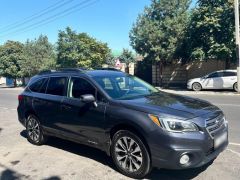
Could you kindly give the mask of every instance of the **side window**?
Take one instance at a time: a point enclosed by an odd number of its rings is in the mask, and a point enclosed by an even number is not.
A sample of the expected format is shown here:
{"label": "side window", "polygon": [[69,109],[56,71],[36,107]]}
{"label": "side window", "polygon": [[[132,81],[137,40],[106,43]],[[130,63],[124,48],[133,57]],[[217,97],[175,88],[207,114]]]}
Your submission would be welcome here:
{"label": "side window", "polygon": [[92,94],[95,98],[96,94],[96,90],[89,82],[84,79],[75,77],[72,77],[70,81],[69,90],[69,97],[76,98],[80,99],[80,96],[87,94]]}
{"label": "side window", "polygon": [[207,77],[210,78],[214,78],[219,77],[219,74],[216,72],[211,74]]}
{"label": "side window", "polygon": [[63,96],[64,95],[64,91],[67,83],[67,78],[65,77],[51,77],[48,84],[47,91],[46,93],[48,94],[55,95]]}
{"label": "side window", "polygon": [[[47,78],[43,78],[39,80],[30,85],[29,88],[32,92],[40,92],[42,86],[47,82]],[[44,93],[43,91],[42,93]]]}
{"label": "side window", "polygon": [[39,91],[39,93],[45,93],[47,88],[48,83],[48,79],[50,78],[46,78],[46,79],[42,85]]}
{"label": "side window", "polygon": [[237,76],[237,73],[233,72],[223,72],[223,76],[226,77],[233,76]]}

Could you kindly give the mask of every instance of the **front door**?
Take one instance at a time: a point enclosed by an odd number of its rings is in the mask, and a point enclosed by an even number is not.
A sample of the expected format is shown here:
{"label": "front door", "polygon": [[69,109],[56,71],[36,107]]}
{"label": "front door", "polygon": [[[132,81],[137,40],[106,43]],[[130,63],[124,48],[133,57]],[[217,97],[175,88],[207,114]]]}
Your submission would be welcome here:
{"label": "front door", "polygon": [[[97,91],[93,84],[89,81],[83,78],[77,77],[72,77],[69,82],[68,89],[68,95],[64,98],[62,103],[61,108],[62,113],[61,122],[67,135],[74,139],[78,141],[82,141],[82,142],[97,146],[104,142],[105,136],[104,130],[105,122],[105,116],[104,118],[106,105],[101,95]],[[97,107],[92,103],[86,104],[80,100],[81,95],[85,95],[86,94],[92,94],[96,99]]]}
{"label": "front door", "polygon": [[203,84],[204,88],[209,89],[222,89],[223,87],[223,78],[221,77],[221,73],[219,72],[215,72],[211,74],[210,74],[203,80]]}

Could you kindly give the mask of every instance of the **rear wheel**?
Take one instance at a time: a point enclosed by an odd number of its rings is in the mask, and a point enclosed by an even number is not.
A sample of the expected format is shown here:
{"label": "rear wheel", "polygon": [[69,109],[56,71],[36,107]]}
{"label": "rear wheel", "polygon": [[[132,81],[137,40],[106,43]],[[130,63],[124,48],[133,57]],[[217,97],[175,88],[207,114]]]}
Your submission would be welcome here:
{"label": "rear wheel", "polygon": [[237,92],[238,91],[238,87],[237,82],[233,84],[235,85],[233,87],[235,92],[236,91]]}
{"label": "rear wheel", "polygon": [[36,116],[32,115],[29,115],[27,119],[26,126],[27,134],[27,138],[29,142],[35,145],[41,145],[45,143],[47,138],[43,133],[42,130],[40,123]]}
{"label": "rear wheel", "polygon": [[121,130],[116,133],[115,134],[112,141],[111,150],[111,154],[114,162],[119,171],[123,174],[129,177],[134,178],[142,178],[148,174],[151,168],[150,157],[148,151],[145,146],[141,139],[131,132],[126,130]]}
{"label": "rear wheel", "polygon": [[202,89],[202,87],[200,83],[195,82],[194,84],[193,82],[192,89],[195,91],[201,91]]}

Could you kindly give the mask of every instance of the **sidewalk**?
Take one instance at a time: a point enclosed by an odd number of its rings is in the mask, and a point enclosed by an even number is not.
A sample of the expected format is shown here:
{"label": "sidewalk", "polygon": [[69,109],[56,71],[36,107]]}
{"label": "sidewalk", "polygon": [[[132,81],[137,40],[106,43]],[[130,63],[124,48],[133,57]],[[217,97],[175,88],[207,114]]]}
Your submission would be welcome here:
{"label": "sidewalk", "polygon": [[0,84],[0,90],[22,90],[25,88],[23,87],[19,87],[7,86],[4,84]]}
{"label": "sidewalk", "polygon": [[165,92],[177,94],[184,95],[193,95],[191,94],[196,95],[228,95],[235,96],[235,95],[239,96],[240,94],[239,94],[236,92],[232,90],[209,90],[195,91],[184,89],[166,89],[159,87],[155,87],[158,89]]}

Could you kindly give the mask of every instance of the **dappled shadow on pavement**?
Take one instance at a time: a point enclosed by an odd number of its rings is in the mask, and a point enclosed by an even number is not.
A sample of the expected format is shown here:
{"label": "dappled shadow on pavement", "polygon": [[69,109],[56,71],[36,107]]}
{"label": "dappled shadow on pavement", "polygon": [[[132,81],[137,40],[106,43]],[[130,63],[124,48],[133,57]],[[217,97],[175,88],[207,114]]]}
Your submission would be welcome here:
{"label": "dappled shadow on pavement", "polygon": [[[108,166],[116,171],[118,171],[117,170],[114,165],[112,159],[104,152],[100,150],[90,147],[76,143],[69,141],[53,137],[50,137],[46,145],[56,148],[82,156],[87,157]],[[212,163],[212,161],[204,166],[199,168],[182,170],[175,170],[157,169],[153,169],[152,172],[145,178],[150,179],[156,180],[163,179],[175,180],[184,179],[191,179],[197,176],[202,172],[206,170]],[[26,138],[26,131],[21,131],[21,135]]]}
{"label": "dappled shadow on pavement", "polygon": [[[29,176],[31,175],[26,175],[21,173],[9,168],[6,166],[0,163],[0,168],[4,169],[0,172],[0,180],[24,180],[33,179]],[[43,180],[62,180],[57,176],[53,176],[45,179]]]}

